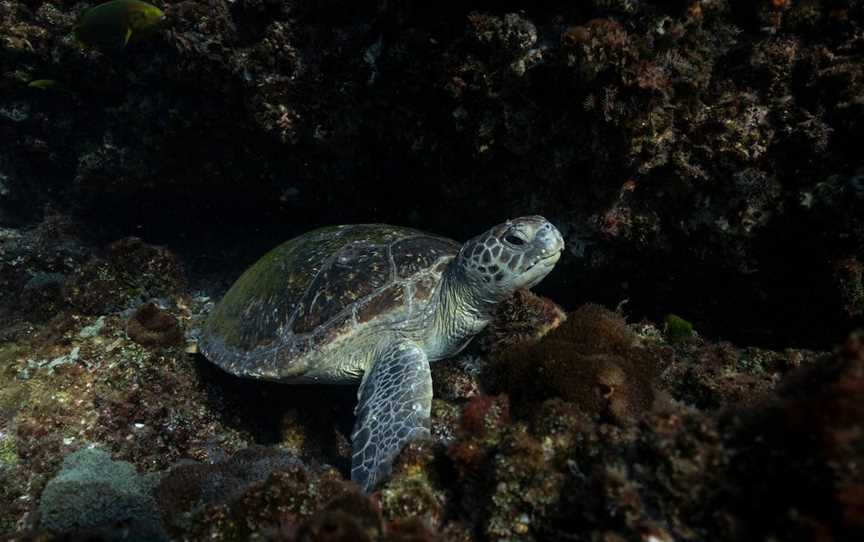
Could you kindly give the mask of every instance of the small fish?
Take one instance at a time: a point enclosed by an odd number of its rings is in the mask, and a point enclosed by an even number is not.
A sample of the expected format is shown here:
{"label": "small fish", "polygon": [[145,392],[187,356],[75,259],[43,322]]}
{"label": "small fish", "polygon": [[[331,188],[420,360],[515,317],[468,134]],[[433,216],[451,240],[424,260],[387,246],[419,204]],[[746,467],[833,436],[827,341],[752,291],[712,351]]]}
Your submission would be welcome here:
{"label": "small fish", "polygon": [[54,79],[38,79],[27,82],[27,88],[37,89],[37,91],[52,94],[74,94],[74,91],[68,87],[65,83]]}
{"label": "small fish", "polygon": [[42,90],[46,90],[58,88],[62,88],[62,84],[55,80],[51,79],[37,79],[29,82],[27,86],[33,88]]}
{"label": "small fish", "polygon": [[163,19],[164,15],[163,11],[156,7],[140,0],[112,0],[88,9],[82,13],[73,31],[76,40],[85,45],[106,49],[123,49],[128,43],[137,41],[152,33]]}

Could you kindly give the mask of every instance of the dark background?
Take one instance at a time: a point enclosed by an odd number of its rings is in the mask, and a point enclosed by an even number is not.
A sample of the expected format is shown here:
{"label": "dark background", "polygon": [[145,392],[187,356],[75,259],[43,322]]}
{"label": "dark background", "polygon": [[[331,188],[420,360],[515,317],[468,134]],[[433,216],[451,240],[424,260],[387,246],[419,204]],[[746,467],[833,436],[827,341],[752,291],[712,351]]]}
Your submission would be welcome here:
{"label": "dark background", "polygon": [[[71,274],[87,252],[99,253],[110,242],[130,235],[170,248],[185,266],[191,290],[216,295],[264,251],[285,239],[324,224],[378,222],[408,225],[464,240],[509,217],[541,213],[562,229],[569,246],[564,258],[537,290],[569,309],[589,301],[622,308],[628,319],[660,321],[670,312],[692,321],[700,335],[760,346],[829,348],[863,321],[862,263],[864,176],[860,150],[864,134],[862,6],[861,2],[464,2],[458,7],[434,7],[418,2],[281,2],[261,0],[162,2],[167,21],[159,33],[120,52],[78,47],[69,36],[79,7],[19,1],[0,6],[0,175],[0,225],[23,232],[60,215],[78,224],[66,239],[85,247],[69,260],[50,242],[32,246],[26,274],[4,253],[2,321],[38,318],[15,293],[36,273]],[[59,83],[45,90],[27,85],[39,78]]]}

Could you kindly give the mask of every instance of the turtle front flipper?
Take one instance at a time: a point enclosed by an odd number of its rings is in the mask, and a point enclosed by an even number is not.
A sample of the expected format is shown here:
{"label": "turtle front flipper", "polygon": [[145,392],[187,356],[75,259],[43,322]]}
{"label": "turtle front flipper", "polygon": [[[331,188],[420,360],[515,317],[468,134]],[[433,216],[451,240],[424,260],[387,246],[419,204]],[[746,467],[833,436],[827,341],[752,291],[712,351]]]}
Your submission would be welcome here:
{"label": "turtle front flipper", "polygon": [[355,410],[356,419],[352,437],[352,463],[351,478],[358,483],[363,491],[368,493],[390,473],[392,462],[408,441],[430,436],[429,425],[433,391],[430,368],[425,353],[412,341],[398,340],[379,351],[371,366],[365,375],[358,391],[358,404]]}

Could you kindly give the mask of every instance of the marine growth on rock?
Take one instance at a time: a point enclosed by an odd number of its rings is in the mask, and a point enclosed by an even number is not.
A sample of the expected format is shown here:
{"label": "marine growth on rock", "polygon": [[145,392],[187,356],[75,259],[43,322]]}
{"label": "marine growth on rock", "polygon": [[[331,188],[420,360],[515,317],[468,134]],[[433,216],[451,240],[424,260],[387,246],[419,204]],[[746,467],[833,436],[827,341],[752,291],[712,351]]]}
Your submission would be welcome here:
{"label": "marine growth on rock", "polygon": [[[864,3],[859,0],[731,0],[462,3],[229,0],[46,2],[3,0],[0,14],[0,540],[526,541],[864,541],[864,338],[864,168],[860,159],[864,134]],[[369,427],[392,427],[389,410],[355,410],[362,374],[353,386],[294,386],[231,374],[207,359],[209,339],[245,344],[228,367],[248,367],[252,336],[262,376],[282,372],[275,346],[330,321],[346,325],[292,342],[298,349],[349,344],[340,332],[400,305],[415,311],[440,290],[430,276],[449,264],[452,249],[507,218],[542,215],[562,238],[555,270],[532,288],[476,298],[463,321],[475,340],[449,344],[431,364],[426,438],[410,440],[388,459],[389,474],[362,489],[351,478],[355,420],[366,415]],[[292,252],[239,289],[240,303],[224,302],[233,282],[269,250],[308,232],[349,223],[428,234],[401,252],[388,245],[358,263],[355,242],[319,260]],[[466,290],[503,270],[478,248],[472,274],[455,282]],[[313,286],[294,297],[305,317],[278,321],[288,310],[283,294],[299,284]],[[418,330],[386,318],[374,321],[402,340]],[[353,287],[328,290],[339,276]]]}

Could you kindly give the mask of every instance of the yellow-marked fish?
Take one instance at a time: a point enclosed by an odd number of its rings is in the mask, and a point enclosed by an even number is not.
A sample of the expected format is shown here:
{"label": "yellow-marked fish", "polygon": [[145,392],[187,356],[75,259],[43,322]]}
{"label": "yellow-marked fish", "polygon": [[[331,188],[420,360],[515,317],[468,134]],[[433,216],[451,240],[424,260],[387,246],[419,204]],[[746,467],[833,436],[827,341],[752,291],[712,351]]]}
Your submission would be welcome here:
{"label": "yellow-marked fish", "polygon": [[62,82],[54,79],[36,79],[38,80],[33,80],[27,83],[27,87],[48,93],[70,94],[74,94],[74,92]]}
{"label": "yellow-marked fish", "polygon": [[44,90],[48,90],[63,87],[58,81],[51,79],[37,79],[29,82],[27,86],[33,88]]}
{"label": "yellow-marked fish", "polygon": [[163,11],[156,7],[140,0],[112,0],[88,9],[82,13],[73,31],[76,40],[83,44],[106,49],[120,49],[125,47],[128,43],[140,40],[155,30],[164,17]]}

